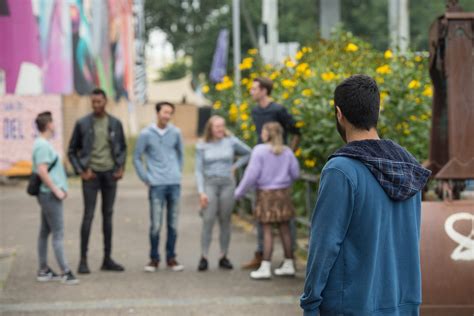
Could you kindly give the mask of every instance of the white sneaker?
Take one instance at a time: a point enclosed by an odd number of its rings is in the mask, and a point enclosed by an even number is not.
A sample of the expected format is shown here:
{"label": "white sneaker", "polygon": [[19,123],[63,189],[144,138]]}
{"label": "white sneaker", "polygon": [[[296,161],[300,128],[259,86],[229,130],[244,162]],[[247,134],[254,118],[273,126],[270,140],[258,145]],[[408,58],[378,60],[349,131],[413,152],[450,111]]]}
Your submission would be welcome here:
{"label": "white sneaker", "polygon": [[272,275],[271,270],[271,262],[269,261],[262,261],[260,266],[258,270],[253,271],[250,273],[250,277],[253,279],[270,279]]}
{"label": "white sneaker", "polygon": [[296,271],[295,270],[294,262],[293,259],[285,259],[281,267],[274,270],[275,275],[280,276],[294,276]]}
{"label": "white sneaker", "polygon": [[178,263],[175,259],[169,259],[167,263],[168,268],[172,270],[174,272],[179,272],[184,270],[184,266],[183,265]]}

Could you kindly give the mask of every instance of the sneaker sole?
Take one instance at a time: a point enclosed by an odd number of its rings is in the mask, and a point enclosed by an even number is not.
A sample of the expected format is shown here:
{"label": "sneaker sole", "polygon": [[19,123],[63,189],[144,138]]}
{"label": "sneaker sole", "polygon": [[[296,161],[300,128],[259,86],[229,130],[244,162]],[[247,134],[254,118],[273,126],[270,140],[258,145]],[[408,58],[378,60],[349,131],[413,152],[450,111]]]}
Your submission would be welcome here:
{"label": "sneaker sole", "polygon": [[158,271],[156,270],[158,269],[154,268],[145,267],[144,270],[146,272],[152,273]]}
{"label": "sneaker sole", "polygon": [[173,272],[180,272],[184,271],[184,267],[175,268],[173,267],[169,267],[167,268]]}

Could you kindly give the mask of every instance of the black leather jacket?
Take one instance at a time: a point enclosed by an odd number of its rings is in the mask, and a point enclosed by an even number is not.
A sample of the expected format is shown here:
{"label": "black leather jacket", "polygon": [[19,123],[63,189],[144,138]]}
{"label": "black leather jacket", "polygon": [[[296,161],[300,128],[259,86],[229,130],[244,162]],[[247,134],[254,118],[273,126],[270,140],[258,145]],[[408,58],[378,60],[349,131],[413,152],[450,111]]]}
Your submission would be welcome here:
{"label": "black leather jacket", "polygon": [[[69,145],[68,152],[68,157],[76,173],[79,174],[88,168],[91,156],[94,140],[93,114],[89,114],[77,121],[74,128]],[[121,122],[116,118],[108,114],[108,140],[112,151],[112,155],[115,164],[114,171],[124,167],[126,160],[127,150],[125,138]]]}

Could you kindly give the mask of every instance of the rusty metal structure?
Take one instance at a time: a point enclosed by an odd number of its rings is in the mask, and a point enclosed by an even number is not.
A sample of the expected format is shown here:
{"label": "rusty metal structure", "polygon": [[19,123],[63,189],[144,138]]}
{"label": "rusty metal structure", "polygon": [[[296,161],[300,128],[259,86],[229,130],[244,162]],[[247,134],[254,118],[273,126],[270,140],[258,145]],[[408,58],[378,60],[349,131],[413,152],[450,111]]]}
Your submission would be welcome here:
{"label": "rusty metal structure", "polygon": [[450,185],[444,187],[451,191],[457,197],[466,179],[474,179],[474,12],[464,12],[456,0],[449,0],[447,4],[447,8],[445,14],[436,19],[430,29],[429,37],[430,63],[430,74],[434,87],[431,136],[429,159],[427,167],[432,170],[435,179],[442,180]]}

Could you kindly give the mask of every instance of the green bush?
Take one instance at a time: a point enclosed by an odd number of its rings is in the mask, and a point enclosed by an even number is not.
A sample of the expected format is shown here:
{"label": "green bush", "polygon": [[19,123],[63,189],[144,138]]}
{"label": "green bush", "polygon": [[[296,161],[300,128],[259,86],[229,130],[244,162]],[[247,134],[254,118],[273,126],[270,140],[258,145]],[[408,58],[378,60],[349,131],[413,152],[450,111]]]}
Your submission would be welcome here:
{"label": "green bush", "polygon": [[375,78],[381,92],[381,109],[378,130],[381,137],[394,140],[405,147],[421,161],[427,159],[431,111],[432,90],[428,70],[428,59],[426,53],[408,53],[402,56],[395,54],[388,50],[384,52],[376,50],[369,44],[348,33],[341,32],[331,40],[320,40],[311,47],[304,47],[294,56],[285,60],[281,66],[264,65],[259,58],[255,49],[249,51],[240,66],[243,73],[243,78],[240,85],[243,97],[240,104],[235,103],[233,94],[234,86],[231,78],[225,77],[223,81],[215,85],[205,85],[202,90],[213,103],[214,112],[225,117],[232,131],[252,145],[256,142],[255,128],[252,124],[250,114],[252,106],[256,106],[250,97],[249,90],[253,79],[259,76],[265,76],[274,80],[274,91],[272,95],[275,101],[287,107],[297,120],[302,132],[302,142],[297,154],[303,169],[312,173],[319,173],[324,165],[328,156],[343,144],[335,128],[333,92],[339,82],[353,74],[366,74]]}

